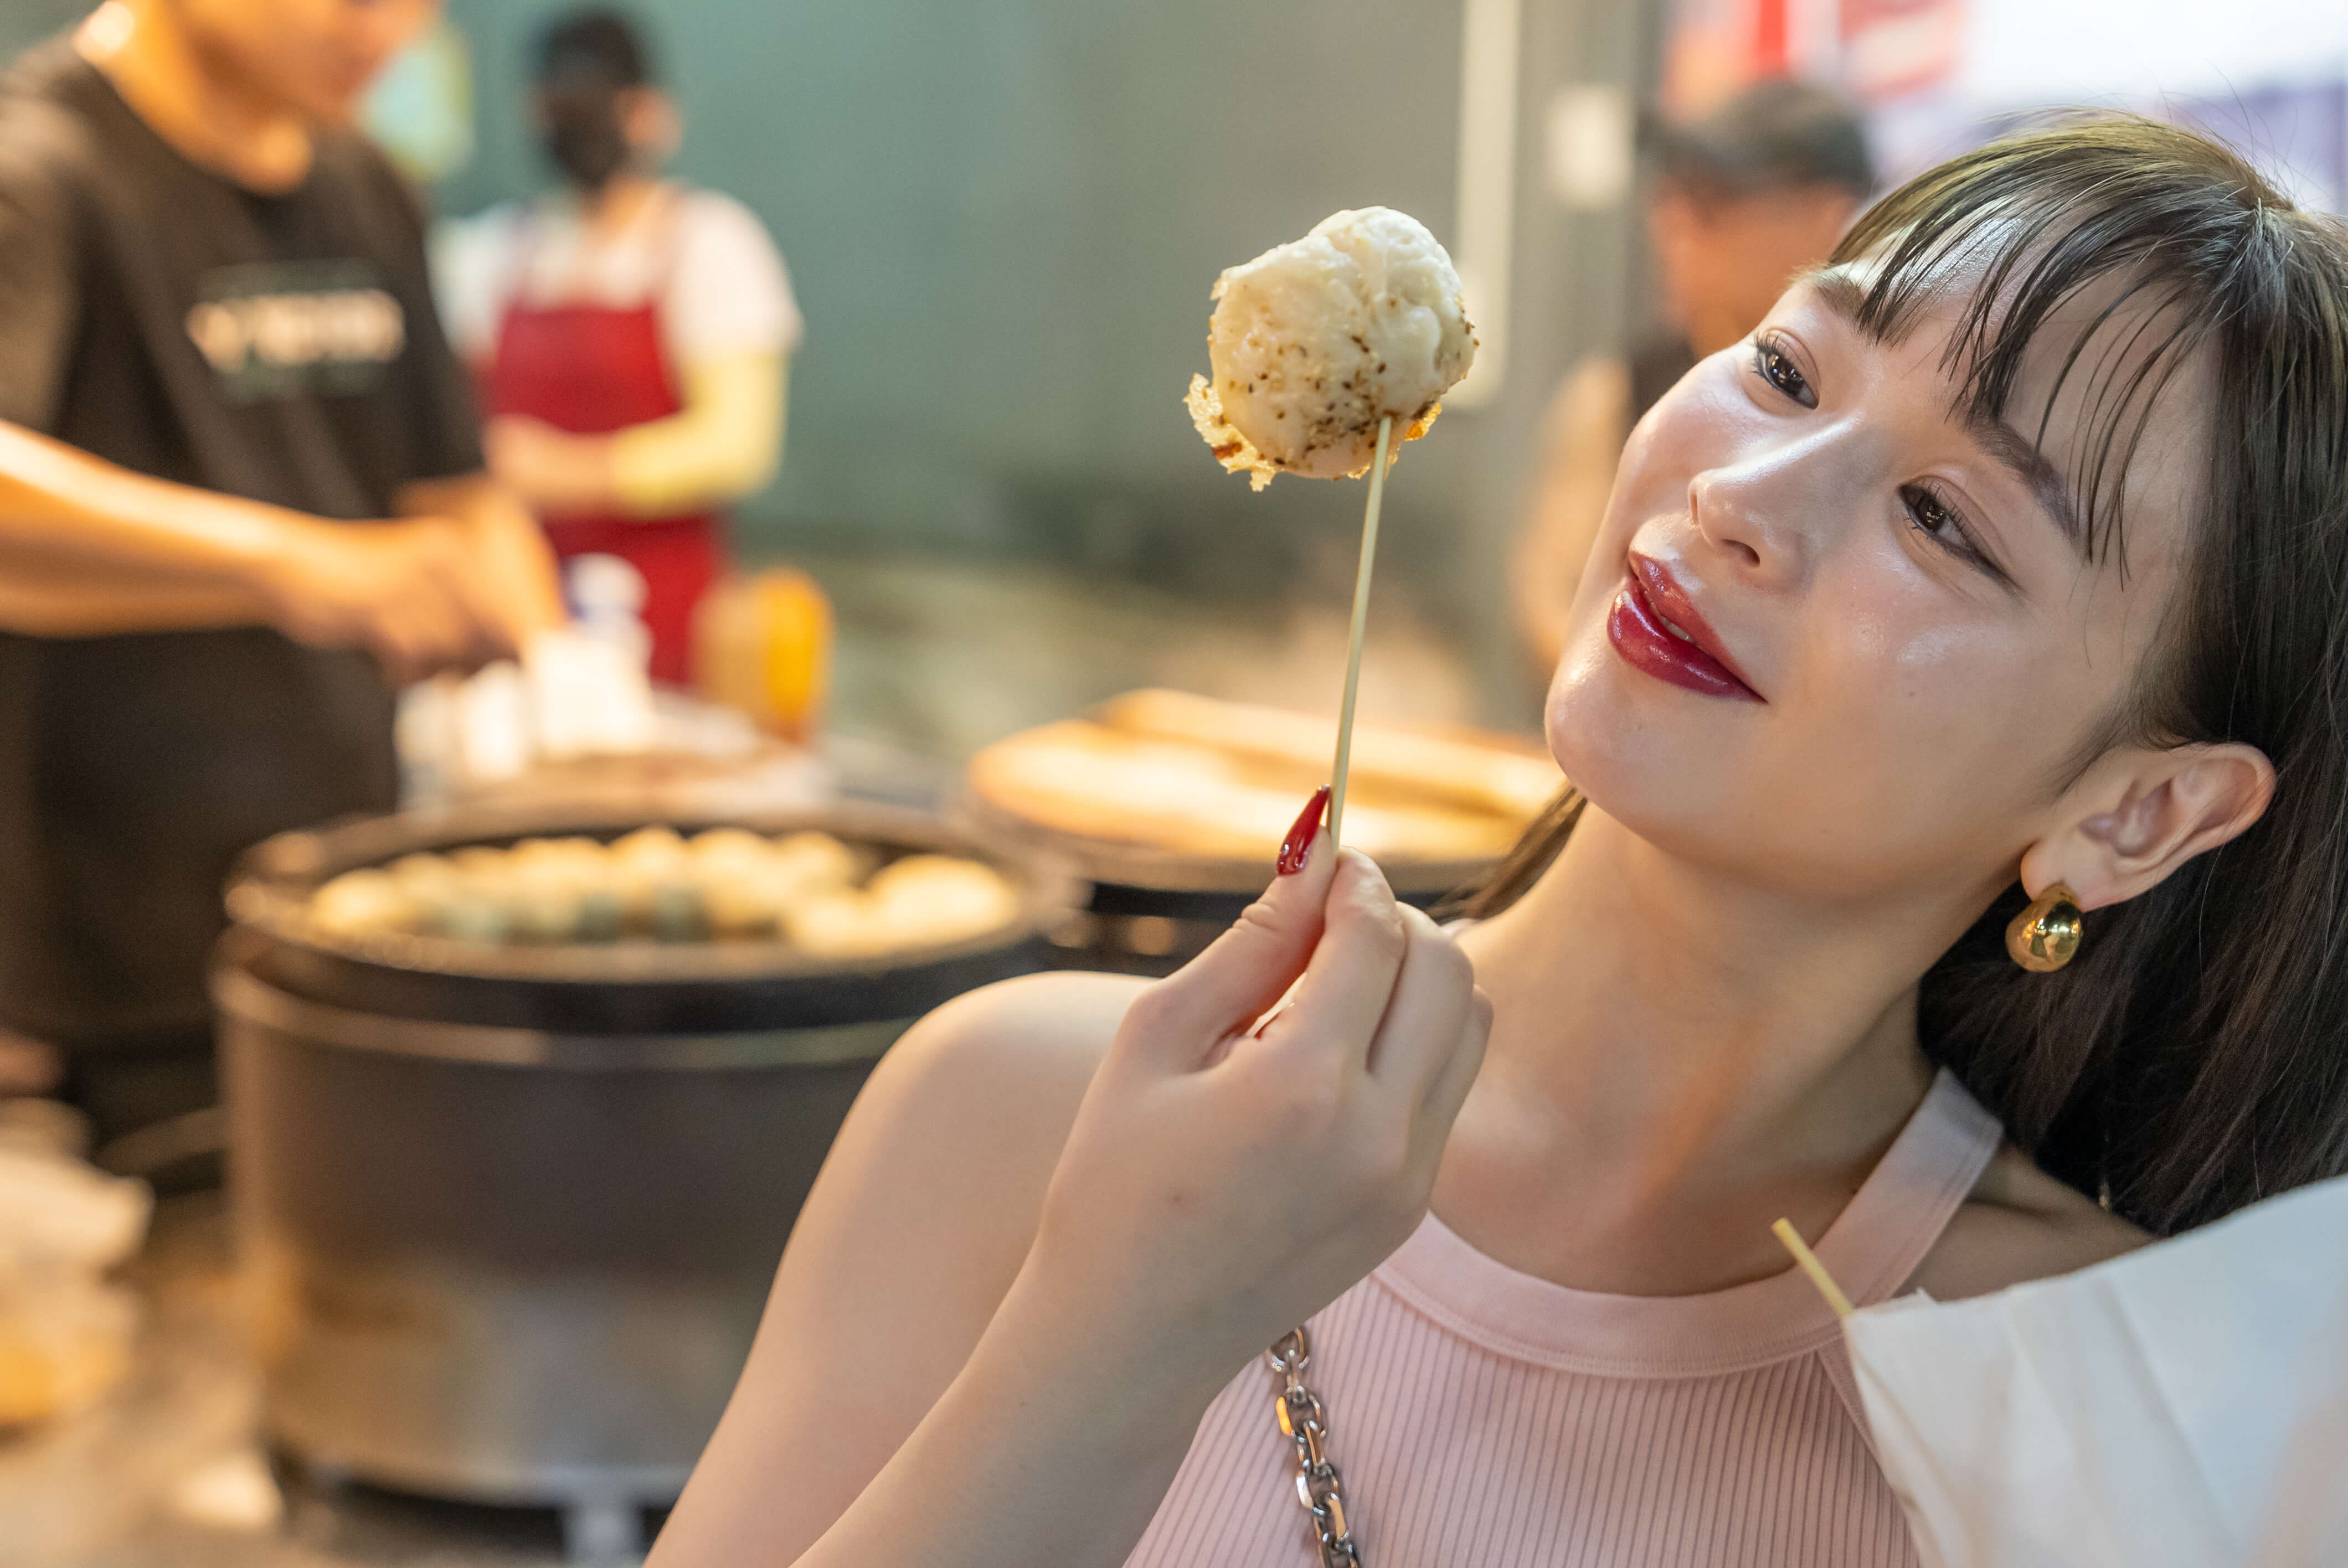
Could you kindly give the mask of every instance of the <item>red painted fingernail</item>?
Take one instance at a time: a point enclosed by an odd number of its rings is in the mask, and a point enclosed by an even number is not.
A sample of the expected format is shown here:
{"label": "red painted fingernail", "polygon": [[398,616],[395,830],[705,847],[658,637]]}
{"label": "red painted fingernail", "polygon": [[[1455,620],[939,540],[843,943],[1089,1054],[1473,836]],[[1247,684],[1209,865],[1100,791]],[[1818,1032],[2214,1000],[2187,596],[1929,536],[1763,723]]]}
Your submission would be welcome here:
{"label": "red painted fingernail", "polygon": [[1289,876],[1300,873],[1306,867],[1312,847],[1319,834],[1331,792],[1328,785],[1318,788],[1282,841],[1277,861],[1278,875]]}

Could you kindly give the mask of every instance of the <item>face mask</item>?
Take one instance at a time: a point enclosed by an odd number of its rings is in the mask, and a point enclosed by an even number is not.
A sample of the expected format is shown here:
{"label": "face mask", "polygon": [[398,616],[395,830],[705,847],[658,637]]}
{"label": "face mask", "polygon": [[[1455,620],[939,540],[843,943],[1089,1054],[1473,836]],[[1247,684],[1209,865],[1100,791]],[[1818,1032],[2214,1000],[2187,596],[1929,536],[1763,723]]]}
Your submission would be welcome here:
{"label": "face mask", "polygon": [[594,99],[570,98],[549,105],[542,146],[548,156],[573,182],[591,194],[601,190],[627,162],[630,150],[621,123],[619,107],[612,96],[600,95]]}

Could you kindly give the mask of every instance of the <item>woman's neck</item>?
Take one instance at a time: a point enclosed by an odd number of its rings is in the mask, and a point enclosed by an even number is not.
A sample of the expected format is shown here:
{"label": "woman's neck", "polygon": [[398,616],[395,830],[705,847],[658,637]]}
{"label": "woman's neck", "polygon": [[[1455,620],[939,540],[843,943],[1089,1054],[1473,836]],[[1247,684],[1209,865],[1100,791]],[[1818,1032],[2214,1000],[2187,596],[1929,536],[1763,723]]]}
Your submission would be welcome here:
{"label": "woman's neck", "polygon": [[1514,1266],[1581,1288],[1637,1295],[1687,1295],[1781,1271],[1786,1259],[1766,1227],[1782,1214],[1813,1237],[1838,1213],[1921,1099],[1932,1075],[1915,1035],[1915,979],[1968,922],[1962,898],[1935,908],[1835,906],[1754,889],[1674,859],[1591,807],[1554,866],[1519,904],[1465,939],[1497,1012],[1486,1068],[1447,1152],[1436,1208],[1467,1239]]}
{"label": "woman's neck", "polygon": [[621,234],[640,220],[665,190],[658,177],[623,170],[611,178],[598,190],[579,194],[581,221],[595,241],[606,241]]}
{"label": "woman's neck", "polygon": [[281,193],[299,186],[308,176],[314,155],[313,128],[306,118],[200,47],[170,7],[144,0],[116,0],[94,12],[75,35],[77,47],[108,80],[138,116],[187,159],[259,193]]}

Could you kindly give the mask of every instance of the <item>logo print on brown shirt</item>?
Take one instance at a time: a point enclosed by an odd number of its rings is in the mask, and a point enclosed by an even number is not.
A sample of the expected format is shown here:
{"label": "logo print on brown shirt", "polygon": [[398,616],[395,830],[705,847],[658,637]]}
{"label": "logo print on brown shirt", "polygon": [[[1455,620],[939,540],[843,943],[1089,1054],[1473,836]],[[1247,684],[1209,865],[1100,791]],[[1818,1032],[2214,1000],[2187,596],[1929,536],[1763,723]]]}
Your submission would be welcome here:
{"label": "logo print on brown shirt", "polygon": [[405,311],[369,262],[352,260],[244,264],[214,270],[200,280],[199,299],[184,318],[188,335],[219,375],[227,396],[239,403],[306,395],[345,395],[372,392],[407,344]]}

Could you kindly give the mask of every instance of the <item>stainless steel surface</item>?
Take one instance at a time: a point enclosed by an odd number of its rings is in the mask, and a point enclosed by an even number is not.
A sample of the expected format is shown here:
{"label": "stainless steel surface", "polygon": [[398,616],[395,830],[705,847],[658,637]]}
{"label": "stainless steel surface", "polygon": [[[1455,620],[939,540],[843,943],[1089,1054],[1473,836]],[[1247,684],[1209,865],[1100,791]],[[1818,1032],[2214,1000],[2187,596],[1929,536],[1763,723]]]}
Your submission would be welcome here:
{"label": "stainless steel surface", "polygon": [[926,848],[980,854],[1019,880],[1027,898],[1019,920],[981,940],[879,960],[815,964],[772,942],[732,943],[720,954],[675,948],[479,949],[455,973],[421,945],[344,950],[311,939],[298,912],[303,890],[324,876],[412,850],[541,833],[634,826],[467,815],[367,823],[273,841],[249,860],[214,979],[230,1141],[230,1193],[263,1380],[262,1422],[270,1439],[312,1471],[432,1496],[565,1508],[576,1552],[623,1555],[635,1511],[672,1500],[730,1395],[788,1230],[847,1111],[876,1061],[916,1016],[959,990],[1041,965],[1036,927],[1055,916],[1059,882],[901,813],[828,810],[747,825],[826,828],[889,854]]}
{"label": "stainless steel surface", "polygon": [[[126,1273],[145,1310],[127,1380],[93,1409],[0,1438],[0,1563],[10,1568],[610,1568],[641,1556],[624,1544],[656,1521],[628,1506],[526,1508],[445,1501],[352,1484],[324,1470],[267,1465],[259,1446],[259,1378],[220,1194],[169,1199],[160,1206],[144,1251]],[[616,1536],[597,1542],[588,1532],[599,1524]],[[222,1471],[242,1482],[221,1496]]]}
{"label": "stainless steel surface", "polygon": [[[851,1030],[817,1030],[803,1060],[792,1061],[788,1030],[767,1031],[729,1061],[695,1061],[704,1043],[538,1037],[536,1062],[449,1055],[450,1041],[510,1043],[529,1034],[358,1015],[304,1000],[232,970],[220,986],[223,1073],[231,1122],[231,1190],[264,1382],[268,1434],[313,1467],[409,1491],[488,1501],[633,1505],[671,1499],[724,1407],[792,1220],[855,1093],[903,1020],[867,1025],[850,1053]],[[633,1066],[613,1058],[631,1045],[643,1054]]]}
{"label": "stainless steel surface", "polygon": [[687,1071],[763,1067],[820,1067],[874,1061],[912,1023],[910,1018],[798,1029],[680,1035],[570,1035],[521,1028],[405,1019],[345,1009],[294,997],[236,968],[222,968],[213,978],[214,1002],[224,1013],[323,1044],[455,1062],[593,1071]]}

